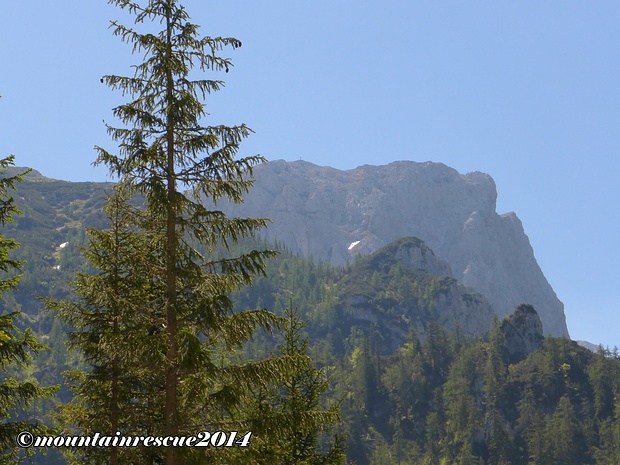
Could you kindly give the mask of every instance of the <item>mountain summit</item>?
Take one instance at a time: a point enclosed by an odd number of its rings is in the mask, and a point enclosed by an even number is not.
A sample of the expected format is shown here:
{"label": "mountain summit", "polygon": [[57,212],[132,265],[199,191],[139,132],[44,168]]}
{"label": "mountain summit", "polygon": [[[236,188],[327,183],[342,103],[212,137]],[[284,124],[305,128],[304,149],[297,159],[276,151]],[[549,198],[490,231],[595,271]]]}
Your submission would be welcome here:
{"label": "mountain summit", "polygon": [[293,253],[324,260],[332,264],[344,264],[354,259],[356,254],[366,255],[399,238],[413,236],[422,239],[449,268],[453,277],[484,295],[500,318],[511,314],[516,306],[523,303],[533,305],[542,319],[544,334],[568,336],[563,306],[538,266],[528,238],[518,217],[512,212],[499,215],[495,210],[497,193],[494,181],[488,174],[473,172],[464,175],[441,163],[400,161],[381,166],[364,166],[345,171],[301,161],[289,162],[279,160],[255,167],[256,182],[241,205],[217,205],[229,213],[241,216],[263,216],[271,219],[272,223],[264,233],[266,239],[283,242]]}

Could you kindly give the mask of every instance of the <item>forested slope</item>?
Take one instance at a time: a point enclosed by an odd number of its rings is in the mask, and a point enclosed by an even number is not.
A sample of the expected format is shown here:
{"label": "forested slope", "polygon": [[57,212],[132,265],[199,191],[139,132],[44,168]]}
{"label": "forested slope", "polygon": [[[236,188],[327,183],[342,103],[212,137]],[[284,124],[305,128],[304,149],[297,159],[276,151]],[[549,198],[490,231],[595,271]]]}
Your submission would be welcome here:
{"label": "forested slope", "polygon": [[[605,464],[620,463],[620,361],[617,351],[589,352],[568,339],[544,338],[535,351],[515,355],[507,327],[492,319],[481,296],[461,286],[455,279],[408,267],[396,257],[399,246],[418,243],[408,238],[341,268],[294,256],[282,244],[242,243],[241,249],[272,247],[281,253],[267,264],[266,275],[233,296],[234,308],[266,308],[282,315],[293,305],[307,323],[308,352],[317,366],[328,373],[328,389],[321,403],[339,402],[343,422],[337,428],[346,435],[348,460],[359,464]],[[26,312],[19,325],[33,327],[42,341],[50,345],[52,350],[41,354],[27,374],[36,376],[43,385],[62,384],[55,400],[36,404],[36,416],[50,422],[54,403],[68,401],[71,396],[61,372],[83,362],[63,346],[69,329],[43,310],[36,296],[72,297],[70,282],[76,270],[86,269],[78,247],[85,245],[84,226],[106,226],[100,210],[106,185],[41,180],[24,182],[15,198],[25,214],[6,230],[21,242],[20,257],[27,261],[18,291],[5,297],[4,308],[19,308]],[[245,346],[244,358],[259,359],[274,351],[280,340],[271,334],[259,333]],[[467,324],[474,317],[482,321],[479,331],[469,330]],[[52,453],[47,460],[61,460]],[[455,308],[455,301],[468,303]]]}

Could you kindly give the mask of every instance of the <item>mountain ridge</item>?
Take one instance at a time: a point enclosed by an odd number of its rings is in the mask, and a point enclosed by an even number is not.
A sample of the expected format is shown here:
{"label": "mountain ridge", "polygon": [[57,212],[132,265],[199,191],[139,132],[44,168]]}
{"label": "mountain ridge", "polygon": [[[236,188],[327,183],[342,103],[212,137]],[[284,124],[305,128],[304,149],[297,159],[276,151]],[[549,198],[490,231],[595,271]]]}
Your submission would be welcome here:
{"label": "mountain ridge", "polygon": [[[336,264],[351,262],[357,254],[366,255],[399,238],[411,236],[420,237],[450,269],[451,276],[484,295],[500,318],[510,315],[517,305],[524,303],[534,305],[543,321],[544,333],[556,336],[568,336],[563,306],[540,269],[522,224],[514,212],[499,214],[495,213],[497,193],[492,177],[479,171],[463,174],[441,163],[401,161],[379,166],[367,165],[345,171],[330,167],[322,167],[305,161],[287,162],[278,160],[255,167],[255,184],[246,196],[243,204],[233,205],[222,202],[216,206],[234,216],[267,217],[273,220],[263,234],[266,240],[282,243],[294,253]],[[50,191],[57,185],[66,190],[72,190],[72,183],[48,178],[35,170],[25,179]],[[71,205],[60,198],[58,204],[71,218],[81,211],[83,201],[72,201]],[[85,183],[91,193],[112,183]],[[18,225],[25,225],[31,215],[31,208],[16,220]],[[97,211],[94,203],[87,201],[89,216]],[[15,167],[6,175],[22,172],[26,169]],[[54,221],[56,228],[61,227],[62,221]],[[26,193],[18,186],[18,196]]]}
{"label": "mountain ridge", "polygon": [[294,253],[327,261],[332,264],[344,264],[353,260],[356,254],[366,255],[401,237],[414,236],[423,240],[439,258],[447,262],[458,280],[486,296],[500,319],[509,315],[517,305],[524,303],[534,305],[542,318],[545,334],[568,336],[563,305],[547,281],[534,256],[534,252],[520,220],[514,212],[499,214],[495,211],[497,194],[495,182],[490,175],[478,171],[462,174],[442,163],[399,161],[384,165],[365,165],[349,170],[318,166],[306,161],[289,162],[277,160],[255,167],[255,183],[242,204],[218,203],[217,207],[234,216],[261,216],[273,220],[263,235],[267,240],[283,242]]}

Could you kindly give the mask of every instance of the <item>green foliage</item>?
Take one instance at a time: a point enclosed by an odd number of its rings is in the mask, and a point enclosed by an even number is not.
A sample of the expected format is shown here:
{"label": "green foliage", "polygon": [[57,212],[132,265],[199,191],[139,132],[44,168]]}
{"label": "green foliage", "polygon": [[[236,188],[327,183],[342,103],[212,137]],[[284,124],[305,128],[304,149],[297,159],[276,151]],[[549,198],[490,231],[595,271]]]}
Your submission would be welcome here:
{"label": "green foliage", "polygon": [[[108,125],[109,134],[120,145],[117,155],[98,147],[98,161],[121,181],[112,196],[103,195],[109,185],[64,183],[33,175],[14,201],[8,194],[19,174],[0,179],[0,219],[6,235],[0,235],[0,293],[4,293],[0,318],[0,367],[6,375],[0,386],[0,458],[4,463],[19,458],[13,442],[16,431],[48,432],[22,409],[52,394],[33,377],[54,383],[65,369],[72,392],[61,391],[60,419],[66,434],[121,431],[130,435],[191,435],[206,428],[255,432],[251,449],[156,449],[137,448],[66,450],[71,463],[223,463],[342,464],[348,440],[347,458],[359,464],[581,464],[620,464],[620,360],[617,351],[592,354],[565,339],[547,338],[540,349],[516,361],[506,357],[506,342],[499,325],[478,339],[466,340],[457,328],[444,328],[437,319],[437,305],[457,281],[404,267],[392,253],[407,243],[431,254],[417,238],[406,238],[341,270],[283,253],[269,264],[270,246],[252,237],[267,223],[261,218],[228,218],[217,208],[218,202],[240,202],[252,183],[252,169],[263,158],[239,156],[239,143],[252,132],[247,126],[209,125],[203,99],[224,86],[220,79],[203,79],[203,73],[229,72],[233,63],[220,55],[226,47],[241,47],[239,39],[203,37],[177,0],[109,0],[134,18],[133,26],[112,22],[112,31],[144,58],[131,76],[103,76],[103,82],[130,98],[113,111],[121,127]],[[41,314],[33,295],[41,295],[53,313]],[[45,347],[33,335],[38,331],[53,350],[31,358]],[[361,301],[358,315],[345,309],[350,299]],[[64,282],[77,270],[73,298]],[[25,273],[18,292],[5,294],[16,287],[22,265]],[[299,315],[287,309],[291,300],[299,307]],[[7,157],[0,166],[7,169],[14,159]],[[21,205],[24,214],[10,223]],[[270,332],[280,326],[281,340]],[[17,249],[16,235],[27,246]],[[473,305],[475,294],[462,297]]]}
{"label": "green foliage", "polygon": [[282,341],[278,346],[278,354],[298,360],[294,372],[266,389],[257,389],[254,408],[257,412],[255,425],[253,429],[258,439],[253,448],[253,458],[245,457],[248,462],[268,465],[332,465],[344,463],[345,456],[343,436],[337,434],[330,438],[329,434],[334,425],[340,422],[339,405],[333,402],[326,409],[321,402],[328,389],[326,370],[317,368],[308,357],[308,342],[303,333],[305,324],[300,320],[296,310],[290,307],[286,311],[282,330]]}
{"label": "green foliage", "polygon": [[[541,349],[518,361],[506,358],[505,341],[498,324],[485,340],[464,340],[457,327],[452,335],[436,321],[435,303],[453,287],[455,280],[408,269],[393,258],[395,249],[408,243],[430,253],[417,238],[405,238],[343,271],[289,256],[278,262],[274,280],[261,279],[269,251],[248,250],[238,253],[237,243],[265,226],[263,218],[230,219],[202,200],[241,202],[252,182],[252,168],[262,157],[237,157],[239,142],[252,131],[245,126],[204,126],[207,114],[202,99],[223,86],[220,80],[194,79],[194,71],[229,71],[233,63],[218,55],[226,46],[241,47],[238,39],[202,37],[177,0],[109,0],[134,15],[136,28],[149,20],[163,27],[159,33],[143,32],[113,21],[113,32],[145,57],[132,77],[105,76],[102,81],[133,99],[113,111],[124,127],[107,127],[121,149],[118,156],[98,147],[99,158],[122,182],[106,204],[110,229],[98,213],[103,199],[95,184],[77,192],[68,184],[33,175],[23,216],[12,226],[12,215],[19,212],[8,192],[21,177],[17,174],[0,180],[0,220],[8,235],[0,235],[0,294],[16,288],[23,257],[29,259],[25,287],[44,299],[61,319],[44,321],[24,295],[5,295],[0,320],[0,368],[8,375],[20,368],[27,379],[34,372],[28,362],[43,347],[24,324],[34,320],[55,348],[39,367],[66,367],[75,362],[62,348],[64,330],[70,324],[69,346],[82,354],[82,367],[68,372],[75,393],[72,401],[63,407],[60,416],[68,432],[121,431],[131,435],[192,433],[199,427],[253,428],[263,434],[254,450],[245,455],[235,451],[217,458],[228,463],[257,463],[316,464],[343,463],[343,436],[324,433],[340,419],[334,398],[343,400],[344,429],[349,435],[349,456],[361,464],[423,463],[458,464],[607,464],[620,462],[620,361],[617,351],[591,354],[568,340],[547,338]],[[69,458],[75,463],[142,462],[199,463],[216,459],[212,452],[137,449],[114,450],[70,451]],[[0,412],[5,419],[54,391],[28,379],[22,382],[7,376],[0,386]],[[0,451],[4,462],[17,459],[12,437],[21,429],[45,433],[47,428],[20,418],[0,424]],[[90,272],[79,273],[74,284],[79,301],[54,300],[66,296],[66,270],[82,267],[76,245],[86,242],[83,225],[91,224],[85,254]],[[363,296],[368,317],[357,318],[342,314],[342,300]],[[256,334],[257,327],[268,329],[279,323],[285,324],[278,357],[267,357],[274,343],[268,333]],[[323,402],[329,386],[324,370],[316,368],[306,355],[313,349],[333,372],[333,399]],[[297,315],[284,309],[292,294],[310,323],[312,348]],[[232,292],[237,302],[256,303],[257,311],[232,312]],[[395,346],[387,344],[400,324],[410,334]],[[9,236],[18,232],[29,247],[10,255],[19,244]],[[415,317],[424,329],[424,341],[419,341],[411,323]],[[261,308],[266,304],[287,317],[283,321]],[[131,196],[144,199],[144,205],[129,205]],[[0,160],[1,169],[12,165],[13,157]],[[238,288],[254,281],[254,287],[241,293]],[[29,316],[19,313],[21,307],[32,309]]]}
{"label": "green foliage", "polygon": [[[0,314],[0,370],[4,375],[0,387],[0,455],[1,463],[16,463],[23,452],[16,446],[15,439],[18,433],[26,431],[36,434],[46,433],[48,429],[32,418],[22,419],[22,409],[31,405],[37,400],[50,396],[57,389],[53,387],[43,388],[34,379],[18,380],[6,374],[17,368],[23,370],[27,368],[33,355],[47,347],[37,341],[30,328],[20,332],[14,321],[20,312],[16,311],[9,311]],[[16,288],[21,276],[15,273],[21,268],[23,263],[10,257],[10,252],[20,246],[17,242],[0,234],[0,269],[3,275],[0,281],[0,295]],[[13,215],[20,213],[8,191],[15,189],[15,183],[22,180],[22,173],[0,179],[0,224],[4,226],[13,221]],[[0,160],[0,168],[3,172],[14,163],[14,157],[10,156]],[[34,452],[29,450],[27,454]]]}
{"label": "green foliage", "polygon": [[[70,370],[65,374],[71,383],[74,396],[72,402],[62,407],[59,418],[65,427],[65,434],[104,432],[113,434],[117,431],[136,436],[155,434],[161,413],[152,407],[163,386],[157,376],[165,359],[161,352],[161,345],[165,342],[161,329],[163,320],[153,300],[162,287],[151,273],[157,264],[147,235],[139,234],[134,223],[134,212],[123,193],[117,191],[109,200],[105,209],[111,226],[108,230],[89,229],[89,245],[83,252],[91,266],[98,270],[97,274],[78,273],[74,285],[79,301],[46,299],[47,306],[71,327],[68,344],[71,349],[79,352],[91,370]],[[70,463],[123,463],[148,459],[150,452],[141,448],[81,448],[69,453]],[[147,305],[151,311],[145,311]]]}
{"label": "green foliage", "polygon": [[[297,257],[284,250],[276,259],[266,262],[266,276],[257,276],[251,285],[229,295],[234,308],[271,308],[284,316],[292,296],[302,318],[307,321],[308,351],[319,365],[329,370],[329,387],[322,397],[322,406],[341,401],[342,421],[334,430],[347,435],[347,457],[361,465],[372,463],[468,463],[501,464],[553,463],[566,457],[566,448],[573,454],[572,464],[607,464],[617,462],[620,439],[616,401],[620,393],[620,363],[616,352],[602,350],[600,354],[592,354],[567,340],[547,338],[541,348],[519,361],[508,360],[503,349],[503,335],[497,325],[484,340],[469,341],[458,331],[449,334],[434,318],[430,308],[426,315],[425,330],[420,340],[411,325],[399,318],[403,335],[396,346],[394,335],[381,327],[398,303],[434,293],[425,287],[441,280],[431,275],[412,274],[404,267],[367,268],[369,258],[363,258],[349,268],[339,269]],[[269,357],[278,342],[269,332],[260,332],[244,343],[244,354],[239,358],[221,348],[211,347],[218,367],[236,364],[238,360],[261,360]],[[59,377],[53,370],[76,365],[73,356],[57,349],[66,325],[54,323],[54,332],[44,329],[54,352],[37,357],[38,370],[50,381]],[[377,306],[377,324],[364,324],[343,312],[341,303],[351,295],[350,289],[372,292]],[[228,251],[223,246],[195,247],[203,256],[218,259],[237,256],[273,246],[256,239],[243,239]],[[253,409],[256,398],[238,396],[236,419],[250,428],[259,417]],[[409,280],[414,297],[405,298],[396,281]],[[243,462],[243,452],[240,448],[229,461]],[[265,441],[278,437],[275,430],[260,437]],[[274,376],[273,382],[264,384],[265,402],[269,391],[266,386],[279,384]],[[67,265],[67,273],[75,266],[87,270],[87,266],[78,263]],[[21,282],[22,292],[30,292],[26,282]],[[381,286],[375,289],[371,284],[376,270],[375,281]],[[36,267],[31,281],[38,281]],[[473,418],[473,426],[461,418]],[[289,366],[289,376],[296,371]],[[213,403],[210,409],[219,411]]]}

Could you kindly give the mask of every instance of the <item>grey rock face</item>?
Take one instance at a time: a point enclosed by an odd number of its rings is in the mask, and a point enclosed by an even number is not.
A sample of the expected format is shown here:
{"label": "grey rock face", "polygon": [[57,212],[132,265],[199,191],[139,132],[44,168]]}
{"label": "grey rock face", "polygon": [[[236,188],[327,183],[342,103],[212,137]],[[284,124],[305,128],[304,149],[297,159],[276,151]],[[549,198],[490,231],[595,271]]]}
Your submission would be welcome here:
{"label": "grey rock face", "polygon": [[486,296],[499,317],[507,316],[520,303],[532,304],[542,318],[545,334],[568,336],[562,304],[545,278],[534,257],[533,251],[520,221],[514,213],[496,214],[496,185],[489,175],[477,171],[463,175],[440,163],[402,161],[383,166],[364,166],[344,171],[300,161],[295,162],[275,161],[257,167],[255,171],[256,183],[247,195],[245,203],[237,206],[218,205],[232,215],[269,217],[273,222],[264,233],[265,238],[282,241],[295,253],[336,264],[343,264],[353,259],[356,254],[368,254],[398,238],[412,236],[420,238],[434,251],[438,258],[448,263],[453,277]]}
{"label": "grey rock face", "polygon": [[575,341],[578,345],[587,349],[594,353],[598,353],[600,348],[601,348],[601,345],[597,345],[589,342],[587,341],[577,340],[579,341]]}

